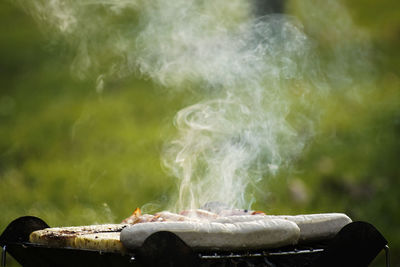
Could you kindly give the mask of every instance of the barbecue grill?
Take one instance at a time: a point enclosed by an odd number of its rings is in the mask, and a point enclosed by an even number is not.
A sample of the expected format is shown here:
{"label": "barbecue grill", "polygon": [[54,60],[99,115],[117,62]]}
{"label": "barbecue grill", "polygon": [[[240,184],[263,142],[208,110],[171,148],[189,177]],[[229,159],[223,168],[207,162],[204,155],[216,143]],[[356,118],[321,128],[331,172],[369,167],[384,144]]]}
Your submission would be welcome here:
{"label": "barbecue grill", "polygon": [[141,247],[135,250],[128,250],[125,254],[84,249],[62,248],[54,248],[29,242],[29,236],[31,232],[50,227],[40,218],[29,216],[24,216],[13,221],[9,224],[0,237],[0,244],[2,248],[2,266],[6,266],[6,256],[7,252],[12,256],[23,266],[116,266],[120,267],[129,266],[234,266],[266,266],[271,267],[302,266],[306,267],[327,266],[368,266],[383,249],[386,253],[386,267],[390,264],[388,242],[376,228],[367,222],[353,222],[343,227],[336,236],[328,240],[301,244],[272,249],[245,251],[226,251],[222,250],[204,251],[197,251],[188,246],[177,236],[170,232],[163,231],[157,232],[147,238]]}

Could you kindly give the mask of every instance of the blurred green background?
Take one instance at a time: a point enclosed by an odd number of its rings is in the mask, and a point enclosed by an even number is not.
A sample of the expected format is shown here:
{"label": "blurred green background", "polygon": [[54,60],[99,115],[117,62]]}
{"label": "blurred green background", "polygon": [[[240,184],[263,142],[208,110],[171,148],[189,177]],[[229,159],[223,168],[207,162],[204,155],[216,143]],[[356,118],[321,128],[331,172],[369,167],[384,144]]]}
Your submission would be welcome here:
{"label": "blurred green background", "polygon": [[[80,80],[71,75],[71,52],[60,44],[53,44],[44,36],[30,16],[9,2],[0,1],[0,233],[15,218],[25,215],[38,216],[52,226],[63,226],[113,222],[117,223],[132,213],[135,208],[144,206],[146,211],[152,212],[164,209],[169,199],[176,191],[176,181],[163,172],[160,162],[160,154],[165,137],[173,134],[172,119],[176,112],[188,104],[185,92],[173,94],[139,77],[130,77],[108,82],[103,93],[96,92],[95,76]],[[355,21],[371,34],[378,87],[366,88],[365,93],[356,101],[341,94],[334,94],[322,104],[326,110],[316,137],[290,171],[283,171],[275,177],[260,183],[256,202],[253,207],[271,214],[291,214],[325,212],[345,212],[355,220],[368,221],[377,227],[389,241],[392,253],[392,266],[400,266],[400,16],[400,2],[393,0],[374,1],[354,0],[347,4]],[[379,256],[373,266],[383,265],[383,255]],[[7,264],[16,264],[9,256]]]}

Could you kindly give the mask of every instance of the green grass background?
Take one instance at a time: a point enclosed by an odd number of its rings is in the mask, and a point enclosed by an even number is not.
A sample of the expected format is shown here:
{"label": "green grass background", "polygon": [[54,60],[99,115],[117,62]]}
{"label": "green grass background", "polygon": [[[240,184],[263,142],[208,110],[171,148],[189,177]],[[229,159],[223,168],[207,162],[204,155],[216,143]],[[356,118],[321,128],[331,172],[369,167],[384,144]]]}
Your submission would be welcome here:
{"label": "green grass background", "polygon": [[[176,112],[187,104],[184,92],[172,95],[166,90],[138,77],[131,77],[109,82],[102,93],[96,93],[94,77],[79,81],[70,73],[71,53],[60,45],[51,45],[30,17],[8,1],[0,1],[0,233],[15,218],[25,215],[38,216],[52,226],[82,225],[96,223],[118,222],[130,215],[135,208],[144,206],[148,212],[162,210],[176,191],[176,180],[163,172],[160,162],[160,154],[164,140],[173,133],[172,118]],[[267,178],[258,185],[257,200],[253,207],[271,214],[330,212],[345,212],[355,220],[367,221],[375,225],[389,241],[392,252],[392,266],[400,266],[400,51],[400,2],[395,0],[372,1],[354,0],[347,4],[355,20],[371,34],[377,69],[377,88],[366,89],[358,101],[351,100],[340,94],[332,95],[329,100],[321,104],[326,110],[316,137],[290,171],[283,171],[274,178]],[[373,266],[383,265],[383,255],[379,255]],[[14,267],[15,263],[9,256],[7,263]]]}

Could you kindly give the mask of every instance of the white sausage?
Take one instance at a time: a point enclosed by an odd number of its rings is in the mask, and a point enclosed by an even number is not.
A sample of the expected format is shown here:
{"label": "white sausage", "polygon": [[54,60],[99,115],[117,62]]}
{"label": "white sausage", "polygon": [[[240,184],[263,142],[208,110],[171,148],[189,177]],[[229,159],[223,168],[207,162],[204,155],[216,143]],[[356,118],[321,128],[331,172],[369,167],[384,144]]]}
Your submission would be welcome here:
{"label": "white sausage", "polygon": [[243,222],[256,221],[262,219],[282,219],[291,221],[295,223],[299,226],[300,230],[300,241],[313,241],[326,239],[334,236],[339,232],[342,227],[346,225],[352,221],[347,215],[340,213],[325,213],[323,214],[318,214],[296,215],[293,216],[289,215],[244,215],[224,217],[219,218],[212,221],[222,223],[230,223]]}
{"label": "white sausage", "polygon": [[312,241],[321,240],[333,237],[335,235],[346,225],[352,221],[346,214],[340,213],[326,213],[322,214],[316,214],[298,215],[292,216],[278,215],[280,216],[267,215],[266,217],[273,219],[285,219],[294,222],[299,226],[300,230],[300,241]]}
{"label": "white sausage", "polygon": [[227,223],[207,222],[158,222],[139,224],[133,225],[124,229],[121,233],[121,242],[128,248],[136,248],[141,246],[147,237],[154,233],[161,231],[168,231],[174,233],[178,236],[188,245],[194,248],[211,248],[226,249],[269,248],[295,244],[299,238],[300,230],[296,224],[288,220],[276,219],[264,219],[250,222]]}

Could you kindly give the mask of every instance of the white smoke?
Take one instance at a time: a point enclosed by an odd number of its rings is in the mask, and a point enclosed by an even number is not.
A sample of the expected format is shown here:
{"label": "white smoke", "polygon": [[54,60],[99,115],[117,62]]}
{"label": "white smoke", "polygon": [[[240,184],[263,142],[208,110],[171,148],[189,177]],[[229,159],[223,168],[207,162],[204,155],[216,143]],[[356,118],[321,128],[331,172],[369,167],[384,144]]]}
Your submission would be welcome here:
{"label": "white smoke", "polygon": [[[313,46],[304,33],[302,27],[293,17],[276,14],[255,18],[248,14],[248,8],[237,7],[232,10],[246,10],[245,14],[234,20],[228,22],[213,12],[233,4],[222,1],[219,7],[210,1],[198,6],[197,1],[175,1],[167,6],[161,1],[156,1],[157,4],[143,14],[146,23],[138,36],[138,55],[136,59],[142,72],[163,84],[170,87],[198,86],[204,95],[204,100],[178,112],[175,119],[178,136],[167,145],[163,159],[165,165],[181,182],[176,209],[195,208],[211,200],[225,203],[232,207],[247,207],[251,199],[247,190],[250,184],[255,184],[265,175],[275,172],[299,154],[312,133],[308,120],[303,120],[303,114],[293,115],[298,121],[304,121],[303,125],[297,128],[288,121],[293,101],[300,101],[311,92],[318,94],[324,87],[317,89],[314,85],[317,81],[309,74],[319,72],[317,62],[313,53]],[[296,82],[304,85],[295,87]]]}
{"label": "white smoke", "polygon": [[[159,0],[138,1],[118,0],[26,0],[18,2],[51,32],[55,30],[78,52],[72,68],[81,78],[92,72],[99,73],[98,87],[101,91],[105,79],[110,76],[120,77],[138,72],[173,90],[183,90],[188,87],[202,96],[202,100],[178,112],[175,118],[177,136],[167,144],[162,159],[165,166],[180,182],[179,196],[175,208],[180,209],[198,207],[208,201],[221,201],[233,207],[247,207],[251,201],[250,187],[264,177],[274,173],[297,157],[314,133],[314,124],[319,112],[313,102],[323,95],[338,81],[351,82],[350,69],[362,66],[364,49],[358,49],[357,62],[353,56],[354,46],[351,34],[357,31],[345,9],[334,1],[328,1],[330,5],[318,4],[311,0],[294,2],[300,16],[315,39],[311,39],[305,34],[302,24],[292,15],[272,14],[257,18],[253,17],[251,2],[243,0],[200,1],[192,0],[163,1]],[[332,32],[333,45],[326,41],[333,52],[330,60],[321,61],[316,51],[321,50],[316,38],[325,27]],[[345,16],[341,20],[334,16]]]}

